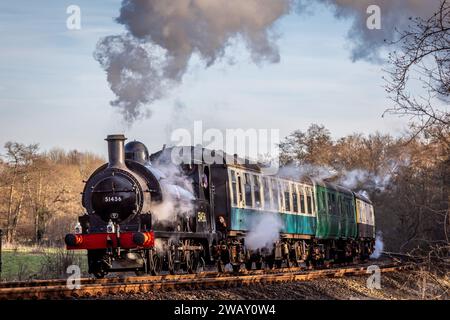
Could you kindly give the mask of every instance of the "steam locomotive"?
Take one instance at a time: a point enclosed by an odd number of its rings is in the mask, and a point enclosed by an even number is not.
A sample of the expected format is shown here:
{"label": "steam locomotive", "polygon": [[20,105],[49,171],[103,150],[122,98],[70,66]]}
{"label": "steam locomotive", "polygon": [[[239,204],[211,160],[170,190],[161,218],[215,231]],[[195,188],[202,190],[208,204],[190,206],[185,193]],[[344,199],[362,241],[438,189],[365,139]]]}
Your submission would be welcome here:
{"label": "steam locomotive", "polygon": [[[82,200],[86,213],[79,217],[73,234],[66,234],[65,241],[68,250],[87,250],[89,272],[100,279],[110,272],[134,271],[138,274],[158,274],[163,271],[173,274],[181,270],[190,273],[196,273],[208,266],[217,266],[219,272],[223,272],[228,265],[236,272],[243,267],[249,269],[276,268],[296,266],[303,264],[314,266],[328,262],[349,262],[355,259],[367,259],[374,250],[375,228],[374,212],[372,204],[368,199],[345,188],[324,182],[318,182],[311,179],[294,179],[280,175],[267,175],[261,165],[220,152],[197,147],[166,148],[150,156],[145,144],[135,141],[125,144],[125,135],[110,135],[105,139],[108,143],[108,162],[97,169],[85,183]],[[264,218],[276,218],[280,223],[276,239],[263,245],[254,245],[249,236]]]}

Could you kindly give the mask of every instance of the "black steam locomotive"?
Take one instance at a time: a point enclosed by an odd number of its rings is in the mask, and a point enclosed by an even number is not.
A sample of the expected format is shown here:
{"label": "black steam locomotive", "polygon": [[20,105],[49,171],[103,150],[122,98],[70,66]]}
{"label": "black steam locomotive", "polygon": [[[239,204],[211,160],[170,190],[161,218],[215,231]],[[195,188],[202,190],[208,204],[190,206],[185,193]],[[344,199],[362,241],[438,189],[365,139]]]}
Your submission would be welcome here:
{"label": "black steam locomotive", "polygon": [[[88,256],[89,273],[101,278],[109,272],[126,271],[134,271],[138,274],[158,274],[163,268],[174,274],[182,267],[188,272],[195,272],[205,266],[205,259],[211,260],[211,250],[213,243],[217,243],[218,235],[214,232],[211,217],[210,205],[203,192],[186,190],[181,185],[173,184],[162,171],[151,165],[149,153],[144,144],[134,141],[124,146],[125,137],[121,135],[111,135],[107,137],[108,145],[109,162],[98,168],[86,182],[82,198],[83,207],[87,210],[85,214],[79,217],[79,222],[75,228],[75,233],[66,235],[65,242],[69,250],[87,250]],[[177,174],[185,177],[195,185],[199,186],[198,168],[202,165],[188,164],[177,169],[183,170]],[[168,213],[168,217],[162,221],[154,220],[152,225],[152,211],[157,209],[166,202],[171,202],[172,206],[161,210],[171,210],[178,214]],[[179,207],[184,204],[191,212],[181,212]]]}
{"label": "black steam locomotive", "polygon": [[[196,147],[166,148],[150,156],[145,144],[135,141],[124,144],[126,138],[122,135],[107,136],[109,161],[97,169],[86,182],[82,199],[86,213],[80,217],[74,233],[66,235],[65,242],[69,250],[88,250],[89,273],[101,278],[110,272],[133,271],[139,274],[158,274],[162,271],[173,273],[183,270],[190,273],[197,273],[207,265],[217,265],[219,272],[223,272],[228,264],[236,272],[244,265],[247,269],[267,267],[297,266],[303,263],[314,265],[330,261],[350,261],[356,258],[366,259],[373,251],[375,234],[373,207],[369,200],[346,189],[328,184],[318,184],[311,180],[299,181],[279,176],[266,176],[260,165],[223,153]],[[263,245],[251,244],[247,236],[263,217],[276,217],[281,223],[278,238]]]}

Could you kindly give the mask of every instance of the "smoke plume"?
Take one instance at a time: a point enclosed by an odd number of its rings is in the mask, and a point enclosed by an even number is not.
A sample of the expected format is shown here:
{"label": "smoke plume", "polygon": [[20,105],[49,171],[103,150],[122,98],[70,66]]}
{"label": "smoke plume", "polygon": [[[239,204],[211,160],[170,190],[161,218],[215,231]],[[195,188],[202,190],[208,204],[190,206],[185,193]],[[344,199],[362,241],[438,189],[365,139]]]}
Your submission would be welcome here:
{"label": "smoke plume", "polygon": [[114,35],[103,38],[99,41],[94,55],[106,72],[109,84],[117,99],[110,103],[120,109],[129,124],[145,114],[144,106],[164,97],[169,90],[181,82],[192,56],[196,53],[208,68],[223,56],[231,40],[238,39],[244,42],[251,55],[252,60],[256,63],[266,61],[271,63],[278,62],[280,58],[279,53],[274,41],[276,37],[272,27],[278,19],[289,12],[291,7],[291,0],[170,0],[166,1],[154,0],[123,0],[117,22],[125,26],[127,33],[120,35]]}
{"label": "smoke plume", "polygon": [[[122,112],[125,120],[129,125],[139,118],[149,116],[149,111],[145,107],[157,100],[164,98],[170,90],[181,83],[193,55],[197,55],[205,66],[209,67],[222,58],[231,42],[237,40],[243,42],[248,50],[253,61],[258,64],[262,62],[276,63],[281,59],[275,42],[277,35],[274,31],[274,24],[282,17],[288,14],[295,3],[299,13],[310,12],[311,4],[323,4],[333,9],[337,18],[352,19],[353,23],[348,35],[352,49],[352,59],[379,60],[381,50],[386,42],[395,39],[395,29],[401,30],[408,26],[409,17],[429,17],[436,11],[441,0],[302,0],[156,0],[123,0],[116,22],[123,25],[126,30],[124,34],[107,36],[99,40],[93,56],[106,72],[108,82],[116,98],[111,104]],[[378,5],[381,10],[381,29],[369,29],[366,22],[371,13],[366,11],[370,5]]]}
{"label": "smoke plume", "polygon": [[270,214],[261,214],[257,218],[250,222],[250,229],[245,239],[245,244],[249,249],[254,250],[265,248],[271,248],[274,242],[275,242],[279,239],[279,235],[283,225],[282,221],[278,215]]}
{"label": "smoke plume", "polygon": [[[333,8],[336,17],[340,19],[345,19],[349,18],[353,20],[352,26],[348,33],[348,38],[351,44],[352,52],[351,56],[352,60],[366,59],[372,61],[378,61],[380,58],[380,52],[385,44],[395,40],[396,34],[396,30],[403,30],[408,26],[410,17],[417,17],[428,18],[438,10],[441,0],[369,0],[299,0],[300,9],[298,11],[304,11],[305,7],[310,8],[310,4],[321,3]],[[381,11],[381,29],[369,29],[367,26],[367,19],[372,13],[367,11],[370,5],[376,5],[380,7]]]}

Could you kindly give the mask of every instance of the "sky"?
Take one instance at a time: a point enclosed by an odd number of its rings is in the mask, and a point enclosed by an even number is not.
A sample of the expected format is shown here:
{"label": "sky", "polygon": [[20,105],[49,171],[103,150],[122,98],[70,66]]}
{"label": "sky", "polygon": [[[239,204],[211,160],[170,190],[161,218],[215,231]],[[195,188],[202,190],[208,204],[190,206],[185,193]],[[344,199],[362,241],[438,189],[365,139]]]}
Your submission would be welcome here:
{"label": "sky", "polygon": [[[291,14],[281,19],[276,25],[281,61],[275,64],[256,65],[250,62],[250,57],[244,46],[238,42],[228,48],[223,60],[208,69],[194,56],[181,84],[165,98],[148,107],[152,114],[149,118],[140,119],[131,126],[124,122],[120,113],[108,103],[115,98],[108,85],[105,72],[93,57],[96,44],[101,37],[124,32],[124,27],[114,22],[119,13],[120,0],[72,1],[56,0],[0,1],[0,146],[9,141],[40,144],[42,150],[59,147],[106,154],[106,145],[103,139],[110,133],[123,133],[130,139],[143,141],[152,152],[159,150],[164,143],[170,143],[170,133],[179,127],[192,130],[194,121],[202,120],[204,128],[216,128],[223,131],[228,128],[280,129],[281,138],[298,129],[306,130],[311,123],[324,124],[336,138],[356,132],[368,134],[377,131],[398,135],[406,130],[406,120],[392,116],[382,117],[383,112],[389,105],[383,86],[383,65],[363,61],[351,62],[347,35],[352,21],[335,18],[331,11],[324,8],[312,14]],[[66,26],[67,6],[75,4],[81,8],[81,30],[68,30]]]}

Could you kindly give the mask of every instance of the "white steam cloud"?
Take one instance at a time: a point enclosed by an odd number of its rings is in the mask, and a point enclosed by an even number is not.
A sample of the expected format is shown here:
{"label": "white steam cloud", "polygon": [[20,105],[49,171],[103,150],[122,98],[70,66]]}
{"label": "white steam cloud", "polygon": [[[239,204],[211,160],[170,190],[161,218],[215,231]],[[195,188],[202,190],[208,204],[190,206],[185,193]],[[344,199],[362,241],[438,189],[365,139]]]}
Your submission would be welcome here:
{"label": "white steam cloud", "polygon": [[164,176],[161,182],[163,197],[163,202],[152,205],[152,214],[156,221],[164,223],[167,222],[174,222],[179,217],[189,218],[195,210],[193,200],[195,199],[192,185],[192,181],[188,176],[184,175],[179,166],[176,166],[170,163],[168,164],[157,164],[154,166],[164,174]]}
{"label": "white steam cloud", "polygon": [[375,174],[363,169],[348,170],[350,171],[345,170],[341,172],[340,177],[336,182],[339,185],[341,185],[349,189],[359,190],[363,191],[361,188],[365,188],[376,189],[382,191],[384,191],[387,186],[390,182],[392,177],[392,171],[381,174]]}
{"label": "white steam cloud", "polygon": [[250,222],[250,229],[246,236],[245,241],[246,246],[251,250],[254,250],[266,248],[272,248],[274,242],[276,242],[279,238],[280,231],[282,231],[283,223],[278,215],[272,214],[262,214]]}
{"label": "white steam cloud", "polygon": [[301,180],[307,178],[311,178],[319,181],[323,181],[338,176],[338,171],[329,166],[317,165],[307,163],[299,165],[290,164],[292,165],[287,165],[279,169],[279,175],[285,177],[297,180]]}
{"label": "white steam cloud", "polygon": [[382,234],[381,232],[378,232],[376,237],[375,250],[371,256],[369,257],[373,259],[378,259],[381,255],[384,249],[384,244]]}
{"label": "white steam cloud", "polygon": [[223,56],[231,40],[237,38],[245,43],[255,64],[265,61],[272,63],[280,61],[279,53],[274,41],[276,36],[272,29],[275,22],[290,11],[292,0],[167,0],[123,0],[119,16],[115,21],[124,25],[128,32],[122,35],[109,36],[101,39],[98,44],[94,56],[105,70],[110,87],[118,98],[110,103],[121,110],[126,121],[130,124],[139,117],[146,115],[143,106],[164,97],[169,89],[181,82],[192,56],[196,53],[208,68]]}

